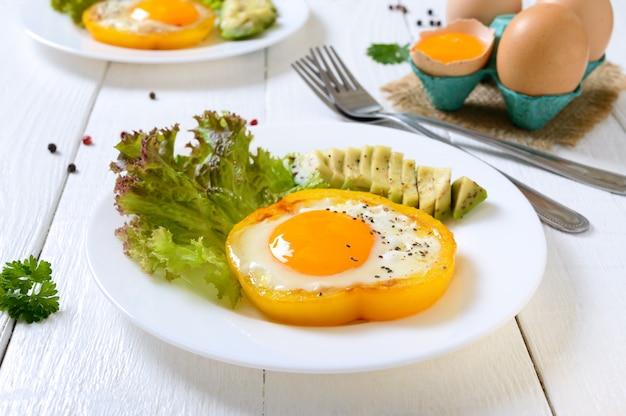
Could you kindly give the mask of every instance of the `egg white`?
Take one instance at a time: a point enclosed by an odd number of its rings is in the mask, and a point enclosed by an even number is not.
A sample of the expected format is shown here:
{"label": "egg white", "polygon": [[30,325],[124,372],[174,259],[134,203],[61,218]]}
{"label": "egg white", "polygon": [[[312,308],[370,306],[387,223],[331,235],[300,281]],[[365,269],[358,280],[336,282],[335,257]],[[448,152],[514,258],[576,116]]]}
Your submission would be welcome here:
{"label": "egg white", "polygon": [[[248,275],[255,285],[275,290],[301,290],[319,292],[340,288],[353,287],[408,277],[415,274],[422,274],[431,268],[439,256],[441,247],[437,234],[420,231],[415,221],[385,205],[371,206],[355,201],[337,203],[329,199],[308,202],[297,206],[293,211],[282,216],[251,225],[241,230],[235,235],[231,249],[236,266],[244,275]],[[276,226],[302,212],[326,209],[341,212],[356,218],[364,219],[373,231],[375,236],[373,247],[367,260],[359,266],[331,276],[314,276],[301,273],[282,263],[273,256],[269,246],[270,237]]]}
{"label": "egg white", "polygon": [[201,5],[194,3],[193,4],[199,14],[198,19],[193,23],[189,25],[183,26],[170,25],[162,22],[148,19],[143,14],[138,11],[133,12],[133,7],[141,0],[106,0],[95,5],[99,23],[102,26],[114,28],[120,31],[126,31],[141,34],[168,32],[173,32],[182,30],[193,26],[209,17],[211,12]]}

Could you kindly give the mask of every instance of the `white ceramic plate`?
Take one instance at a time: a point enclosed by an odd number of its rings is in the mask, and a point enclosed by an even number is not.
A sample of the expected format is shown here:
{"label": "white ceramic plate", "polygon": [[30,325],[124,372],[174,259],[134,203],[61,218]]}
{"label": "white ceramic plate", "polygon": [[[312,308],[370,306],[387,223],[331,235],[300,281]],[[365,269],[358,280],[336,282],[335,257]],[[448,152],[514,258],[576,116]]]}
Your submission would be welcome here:
{"label": "white ceramic plate", "polygon": [[22,0],[21,5],[21,15],[23,24],[27,32],[35,39],[48,46],[76,55],[110,61],[134,63],[174,63],[202,61],[224,58],[256,51],[272,45],[286,38],[303,26],[309,16],[309,10],[304,0],[274,0],[280,16],[274,26],[257,37],[248,40],[236,41],[226,41],[219,38],[215,30],[207,40],[195,47],[179,50],[163,51],[139,50],[117,47],[98,42],[92,39],[87,31],[75,25],[68,15],[61,14],[52,9],[49,0]]}
{"label": "white ceramic plate", "polygon": [[257,126],[251,128],[255,136],[253,147],[264,147],[277,155],[325,148],[385,144],[421,164],[453,167],[453,179],[466,174],[488,189],[489,198],[462,220],[448,222],[458,244],[457,268],[449,289],[433,307],[412,317],[390,322],[362,323],[326,328],[295,327],[270,322],[245,302],[235,310],[220,307],[183,288],[162,281],[143,273],[122,252],[121,244],[113,234],[114,229],[123,224],[123,218],[114,210],[112,192],[95,210],[88,230],[87,253],[95,279],[108,298],[137,325],[160,339],[186,350],[218,360],[239,365],[285,372],[324,373],[354,372],[389,368],[436,357],[465,346],[492,332],[517,314],[532,296],[543,276],[546,259],[546,245],[543,229],[534,211],[519,191],[499,173],[476,159],[452,147],[409,133],[382,127],[344,123]]}

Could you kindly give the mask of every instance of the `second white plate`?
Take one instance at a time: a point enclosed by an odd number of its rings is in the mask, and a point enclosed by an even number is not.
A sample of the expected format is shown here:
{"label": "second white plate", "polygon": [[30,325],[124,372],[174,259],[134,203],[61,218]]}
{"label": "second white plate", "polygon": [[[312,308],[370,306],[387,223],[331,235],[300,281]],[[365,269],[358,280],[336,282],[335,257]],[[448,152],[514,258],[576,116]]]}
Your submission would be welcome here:
{"label": "second white plate", "polygon": [[204,42],[194,47],[184,49],[159,51],[130,49],[108,45],[93,40],[87,31],[74,24],[68,15],[61,14],[52,9],[49,0],[22,0],[21,5],[21,18],[26,31],[37,41],[56,49],[79,56],[118,62],[155,64],[203,61],[218,59],[249,53],[272,45],[286,38],[303,26],[309,16],[309,9],[304,0],[273,0],[279,12],[279,16],[274,26],[259,36],[247,40],[235,41],[224,41],[215,32]]}
{"label": "second white plate", "polygon": [[542,226],[532,208],[520,192],[498,172],[462,151],[417,135],[381,127],[346,123],[257,126],[251,128],[255,136],[253,147],[262,146],[277,155],[325,148],[384,144],[421,164],[453,167],[453,179],[466,174],[488,189],[489,199],[461,220],[447,222],[458,244],[457,264],[453,280],[447,292],[432,308],[409,318],[390,322],[362,323],[326,328],[313,328],[289,326],[269,321],[245,301],[234,310],[221,307],[183,288],[145,274],[123,254],[121,244],[112,232],[125,221],[114,209],[112,190],[93,213],[87,236],[87,254],[95,279],[109,300],[138,326],[167,342],[194,353],[233,364],[277,371],[313,373],[337,373],[384,369],[428,359],[456,350],[491,333],[518,313],[534,293],[543,276],[546,260],[546,244]]}

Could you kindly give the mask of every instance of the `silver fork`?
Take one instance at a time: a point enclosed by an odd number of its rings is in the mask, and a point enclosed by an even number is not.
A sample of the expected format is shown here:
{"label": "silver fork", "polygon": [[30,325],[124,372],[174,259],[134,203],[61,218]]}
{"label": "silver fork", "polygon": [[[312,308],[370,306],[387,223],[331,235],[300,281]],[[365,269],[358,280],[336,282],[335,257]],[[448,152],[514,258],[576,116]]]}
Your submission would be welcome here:
{"label": "silver fork", "polygon": [[[357,81],[338,56],[332,47],[324,47],[324,53],[319,48],[311,49],[311,56],[295,62],[291,65],[319,98],[332,109],[352,120],[358,121],[375,122],[383,120],[390,120],[409,130],[446,143],[465,151],[465,150],[445,137],[440,135],[418,123],[415,119],[406,114],[398,113],[385,113],[381,111],[382,107]],[[586,231],[589,227],[589,222],[585,217],[542,194],[504,173],[500,172],[519,188],[522,193],[526,196],[542,221],[553,228],[566,232],[575,233]],[[325,53],[328,58],[323,57]]]}
{"label": "silver fork", "polygon": [[[456,132],[496,149],[501,153],[540,168],[590,186],[621,195],[626,195],[626,176],[583,164],[525,146],[504,140],[450,123],[416,114],[402,113],[382,113],[382,107],[357,81],[332,47],[325,47],[312,49],[310,56],[295,63],[297,71],[309,71],[309,78],[313,83],[308,85],[323,99],[332,93],[335,99],[344,110],[356,117],[396,118],[401,114],[404,119],[409,118],[413,124],[426,124]],[[332,87],[330,91],[326,89],[324,82],[329,82]],[[451,143],[451,138],[446,140]]]}

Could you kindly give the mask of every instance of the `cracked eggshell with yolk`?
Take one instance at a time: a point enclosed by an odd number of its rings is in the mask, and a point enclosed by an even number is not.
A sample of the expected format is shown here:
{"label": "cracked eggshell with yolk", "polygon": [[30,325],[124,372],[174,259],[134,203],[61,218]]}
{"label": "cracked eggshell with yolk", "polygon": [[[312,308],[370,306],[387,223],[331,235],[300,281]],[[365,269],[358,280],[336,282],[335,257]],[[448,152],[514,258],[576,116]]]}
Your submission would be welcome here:
{"label": "cracked eggshell with yolk", "polygon": [[[457,76],[462,76],[474,73],[485,67],[494,48],[495,36],[495,30],[491,29],[475,19],[458,19],[444,27],[420,32],[419,38],[413,45],[410,52],[411,58],[416,67],[426,74],[436,77]],[[451,44],[441,43],[436,47],[440,50],[446,52],[458,49],[458,59],[453,59],[446,63],[420,50],[422,42],[432,41],[431,38],[443,36],[444,41],[447,36],[455,36],[455,34],[469,35],[473,40],[477,40],[482,44],[477,52],[468,56],[462,56],[469,48],[459,43],[458,48],[454,47],[455,40]]]}

